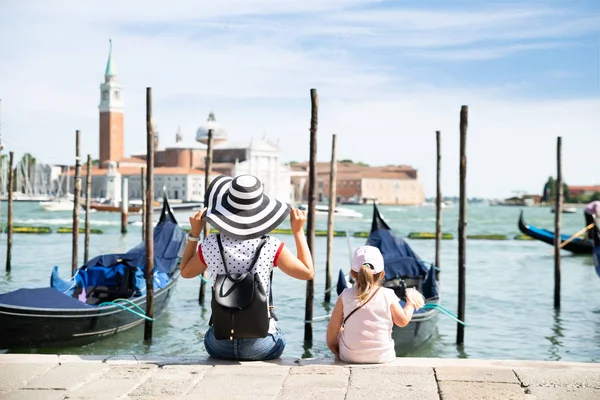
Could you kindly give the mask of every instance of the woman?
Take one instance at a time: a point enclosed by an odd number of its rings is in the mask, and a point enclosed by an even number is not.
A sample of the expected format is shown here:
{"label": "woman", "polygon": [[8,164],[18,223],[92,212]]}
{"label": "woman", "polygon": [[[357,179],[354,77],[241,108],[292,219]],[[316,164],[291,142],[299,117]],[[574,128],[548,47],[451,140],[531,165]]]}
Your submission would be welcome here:
{"label": "woman", "polygon": [[[208,270],[213,279],[212,324],[204,336],[205,347],[209,355],[216,358],[247,361],[276,359],[280,357],[285,347],[285,336],[277,326],[271,299],[264,299],[266,293],[270,296],[273,267],[277,267],[287,275],[300,280],[311,280],[314,275],[313,261],[303,229],[307,214],[264,194],[263,184],[253,175],[243,175],[233,178],[222,175],[215,178],[208,187],[205,197],[205,208],[190,217],[191,229],[180,267],[182,278],[193,278]],[[223,321],[223,304],[227,303],[227,295],[235,289],[237,284],[249,282],[258,295],[252,297],[253,301],[265,300],[268,311],[263,310],[264,305],[259,304],[267,319],[264,334],[252,335],[246,333],[261,331],[258,322],[251,318],[239,318],[232,312],[230,334],[229,326],[225,327],[229,337],[223,338],[223,325],[230,321]],[[297,252],[297,257],[278,239],[267,235],[289,215]],[[207,236],[198,247],[198,241],[206,221],[220,233]],[[220,290],[215,290],[215,283],[219,283]],[[229,283],[227,290],[222,288]],[[251,280],[242,279],[249,276]]]}

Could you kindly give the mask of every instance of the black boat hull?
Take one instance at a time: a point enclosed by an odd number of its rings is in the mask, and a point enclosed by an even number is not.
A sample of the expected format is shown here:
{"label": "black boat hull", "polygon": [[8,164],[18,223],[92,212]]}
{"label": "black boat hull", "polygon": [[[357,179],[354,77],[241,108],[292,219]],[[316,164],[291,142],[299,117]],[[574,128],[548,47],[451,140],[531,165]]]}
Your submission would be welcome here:
{"label": "black boat hull", "polygon": [[[57,309],[37,309],[33,308],[0,306],[0,349],[9,349],[13,350],[52,347],[68,347],[88,344],[106,338],[115,334],[136,327],[146,320],[117,306],[103,306],[91,309],[75,309],[71,310]],[[165,287],[155,292],[154,299],[154,318],[160,316],[167,306],[178,279],[178,273]],[[146,295],[130,300],[144,310],[146,306]],[[132,306],[124,304],[129,308]]]}
{"label": "black boat hull", "polygon": [[[550,245],[554,246],[554,232],[547,230],[531,226],[524,221],[523,212],[521,212],[518,223],[519,230],[524,234]],[[573,252],[575,254],[593,254],[593,245],[591,240],[577,238],[572,241],[564,245],[562,249]],[[570,235],[561,234],[561,240],[565,241],[570,238]]]}

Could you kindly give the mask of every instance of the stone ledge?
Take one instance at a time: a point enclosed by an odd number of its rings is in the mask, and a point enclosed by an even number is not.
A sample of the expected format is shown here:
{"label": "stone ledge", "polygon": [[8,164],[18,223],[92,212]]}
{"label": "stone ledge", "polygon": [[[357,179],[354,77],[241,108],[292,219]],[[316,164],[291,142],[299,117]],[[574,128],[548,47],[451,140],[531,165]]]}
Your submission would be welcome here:
{"label": "stone ledge", "polygon": [[464,359],[424,358],[399,358],[387,364],[348,364],[332,359],[306,359],[284,358],[271,361],[249,362],[239,362],[213,359],[205,356],[172,356],[126,355],[113,356],[107,355],[67,355],[45,354],[0,354],[0,364],[41,364],[98,363],[131,365],[140,364],[173,365],[204,365],[208,366],[231,365],[237,365],[258,367],[265,366],[334,366],[368,368],[408,367],[427,367],[431,368],[460,366],[465,367],[494,368],[531,368],[554,369],[586,369],[600,370],[600,363],[521,360],[498,360]]}

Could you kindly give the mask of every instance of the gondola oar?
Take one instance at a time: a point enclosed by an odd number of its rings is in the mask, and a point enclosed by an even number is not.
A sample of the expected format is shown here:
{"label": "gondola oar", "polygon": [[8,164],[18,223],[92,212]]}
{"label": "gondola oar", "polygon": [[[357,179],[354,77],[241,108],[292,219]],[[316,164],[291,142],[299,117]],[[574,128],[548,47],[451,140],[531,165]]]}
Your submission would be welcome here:
{"label": "gondola oar", "polygon": [[[593,222],[581,230],[572,235],[572,236],[560,244],[560,248],[562,249],[565,245],[569,243],[579,236],[583,234],[595,226],[595,222]],[[553,249],[550,253],[551,253],[555,252],[554,251]]]}

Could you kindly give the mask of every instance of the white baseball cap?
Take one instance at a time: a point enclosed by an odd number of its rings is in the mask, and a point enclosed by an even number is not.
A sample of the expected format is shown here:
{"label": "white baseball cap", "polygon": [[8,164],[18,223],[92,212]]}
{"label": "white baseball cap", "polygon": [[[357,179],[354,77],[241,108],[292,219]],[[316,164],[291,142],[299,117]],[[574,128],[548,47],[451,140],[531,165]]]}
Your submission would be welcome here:
{"label": "white baseball cap", "polygon": [[367,264],[371,268],[371,272],[374,274],[384,271],[384,262],[383,257],[381,253],[378,248],[371,246],[366,245],[357,248],[353,254],[351,267],[354,272],[359,272],[363,264]]}

